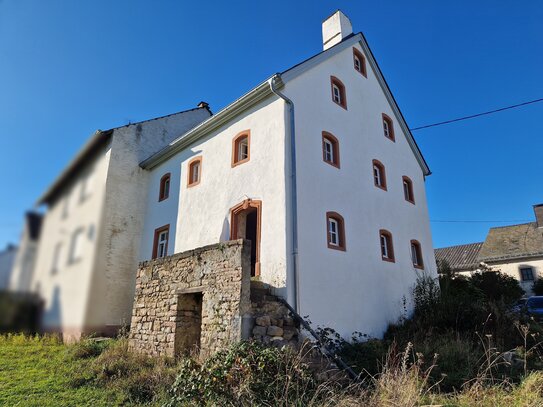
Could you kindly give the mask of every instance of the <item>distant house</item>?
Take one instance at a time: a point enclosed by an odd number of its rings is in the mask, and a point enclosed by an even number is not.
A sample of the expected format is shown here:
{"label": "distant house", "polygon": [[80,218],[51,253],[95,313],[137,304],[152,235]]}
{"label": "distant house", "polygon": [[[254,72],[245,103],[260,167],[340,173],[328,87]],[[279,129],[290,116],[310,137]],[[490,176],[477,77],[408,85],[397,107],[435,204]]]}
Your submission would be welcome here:
{"label": "distant house", "polygon": [[6,248],[0,252],[0,290],[3,290],[7,288],[9,283],[10,275],[17,251],[17,247],[9,243]]}
{"label": "distant house", "polygon": [[454,273],[468,274],[477,269],[479,263],[478,258],[479,253],[484,242],[478,242],[476,243],[466,244],[447,247],[435,249],[436,262],[440,268],[446,263]]}
{"label": "distant house", "polygon": [[496,269],[517,279],[527,294],[532,294],[532,285],[535,280],[543,276],[543,204],[534,205],[534,210],[536,221],[528,223],[508,226],[491,228],[484,242],[435,249],[436,260],[438,264],[447,262],[453,271],[463,274],[468,274],[476,270],[479,264],[483,262]]}

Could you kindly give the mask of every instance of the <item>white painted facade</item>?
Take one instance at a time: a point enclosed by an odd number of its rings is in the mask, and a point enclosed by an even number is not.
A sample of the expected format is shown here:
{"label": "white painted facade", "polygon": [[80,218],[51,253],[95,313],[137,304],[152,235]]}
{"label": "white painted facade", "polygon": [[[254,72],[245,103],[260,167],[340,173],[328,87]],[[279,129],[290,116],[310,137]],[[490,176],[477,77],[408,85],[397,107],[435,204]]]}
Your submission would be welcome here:
{"label": "white painted facade", "polygon": [[[269,98],[212,132],[150,171],[149,189],[147,195],[147,209],[140,256],[141,260],[151,259],[155,229],[170,224],[169,255],[230,239],[230,209],[247,199],[262,201],[261,262],[262,280],[278,288],[283,288],[286,283],[286,237],[285,136],[284,103],[276,98]],[[231,167],[232,151],[232,141],[237,134],[250,129],[250,161]],[[187,163],[196,156],[202,156],[202,177],[199,185],[187,187],[188,174]],[[159,202],[160,179],[167,173],[171,174],[170,195],[168,199]]]}
{"label": "white painted facade", "polygon": [[[381,336],[388,324],[410,314],[412,308],[411,293],[417,278],[422,272],[437,278],[426,199],[424,179],[425,170],[408,139],[407,128],[376,72],[377,68],[358,35],[330,49],[331,55],[324,54],[282,74],[284,86],[279,90],[294,103],[295,109],[299,249],[297,277],[299,314],[308,316],[315,325],[331,327],[348,339],[355,330],[373,336]],[[230,209],[247,198],[262,200],[261,273],[258,279],[274,287],[276,293],[294,301],[287,286],[293,283],[290,230],[292,215],[289,208],[290,190],[290,161],[288,108],[284,101],[271,93],[265,99],[235,115],[214,131],[194,130],[183,137],[198,137],[194,142],[176,150],[166,149],[165,158],[142,164],[151,172],[140,260],[151,259],[155,229],[170,224],[168,255],[228,239],[230,232]],[[326,214],[329,210],[337,212],[345,219],[346,251],[328,249]],[[231,169],[232,140],[242,130],[251,130],[250,161]],[[323,162],[322,131],[330,132],[339,140],[340,169]],[[379,229],[392,232],[395,255],[395,263],[381,260]],[[198,155],[203,159],[201,184],[187,188],[187,163]],[[332,101],[330,79],[332,75],[340,79],[346,87],[347,110]],[[385,165],[388,191],[373,186],[372,159],[377,159]],[[425,270],[414,268],[411,258],[411,239],[421,242]],[[366,57],[367,78],[353,68],[353,46]],[[160,178],[170,172],[172,179],[170,197],[159,203]],[[395,142],[384,137],[382,119],[383,112],[393,119]],[[413,182],[415,205],[404,199],[402,176],[408,176]]]}
{"label": "white painted facade", "polygon": [[[410,313],[410,291],[420,273],[412,264],[410,242],[413,238],[421,242],[425,271],[434,276],[437,272],[433,252],[423,172],[413,153],[388,101],[375,75],[374,69],[367,64],[367,79],[353,68],[353,49],[349,47],[286,84],[284,93],[295,102],[296,109],[297,161],[300,244],[299,249],[299,282],[301,315],[308,315],[315,324],[332,327],[346,337],[357,331],[373,336],[380,336],[390,322],[395,322],[404,311],[404,298]],[[345,220],[346,252],[327,248],[325,214],[329,211],[338,212]],[[322,158],[322,131],[330,132],[339,140],[340,164],[339,169],[324,162]],[[386,229],[392,233],[395,256],[395,264],[381,260],[379,229]],[[341,80],[346,87],[347,111],[331,100],[330,79],[332,75]],[[386,168],[387,192],[373,185],[372,159],[380,160]],[[382,112],[394,119],[395,143],[383,135]],[[415,205],[404,199],[402,175],[412,179],[415,198]],[[364,54],[358,43],[356,48]]]}
{"label": "white painted facade", "polygon": [[[543,277],[543,257],[535,258],[509,260],[505,260],[498,263],[487,263],[494,268],[499,270],[503,273],[508,275],[518,280],[521,287],[526,293],[528,295],[533,295],[533,284],[535,280]],[[528,281],[523,281],[521,273],[521,268],[531,268],[533,272],[534,281]]]}
{"label": "white painted facade", "polygon": [[[137,262],[153,257],[156,230],[169,224],[168,255],[231,239],[232,208],[245,201],[261,202],[259,280],[270,285],[276,294],[285,297],[303,316],[308,315],[314,325],[331,327],[347,338],[355,331],[380,337],[388,324],[411,312],[411,291],[418,275],[424,272],[437,277],[426,203],[424,176],[430,173],[361,34],[352,35],[349,18],[337,12],[323,26],[325,52],[263,83],[212,117],[205,107],[100,133],[108,139],[75,159],[78,165],[69,167],[42,200],[50,205],[45,215],[31,286],[45,298],[45,327],[76,336],[88,332],[109,332],[130,320]],[[326,212],[335,211],[345,219],[345,252],[328,248]],[[339,141],[340,169],[323,162],[322,131],[332,133]],[[250,160],[239,165],[232,166],[233,138],[245,131],[250,131]],[[392,232],[396,262],[382,261],[379,234],[380,228]],[[339,78],[346,87],[347,110],[332,101],[330,75]],[[374,186],[372,159],[380,160],[386,168],[387,192]],[[200,183],[187,186],[190,160],[202,157]],[[413,238],[421,243],[424,271],[413,268],[410,243]],[[353,68],[353,47],[365,56],[367,78]],[[404,200],[402,176],[408,176],[413,182],[415,205]],[[393,120],[395,142],[383,135],[383,112]],[[168,199],[159,200],[160,181],[169,172],[171,179]],[[296,195],[292,191],[294,177],[291,153],[292,136],[296,144]],[[75,233],[81,236],[74,249],[80,254],[74,262],[70,258]],[[276,88],[294,103],[293,123],[289,104],[275,93]],[[297,195],[297,219],[291,205]],[[88,197],[80,200],[83,188],[88,188]],[[298,230],[297,256],[293,231]]]}

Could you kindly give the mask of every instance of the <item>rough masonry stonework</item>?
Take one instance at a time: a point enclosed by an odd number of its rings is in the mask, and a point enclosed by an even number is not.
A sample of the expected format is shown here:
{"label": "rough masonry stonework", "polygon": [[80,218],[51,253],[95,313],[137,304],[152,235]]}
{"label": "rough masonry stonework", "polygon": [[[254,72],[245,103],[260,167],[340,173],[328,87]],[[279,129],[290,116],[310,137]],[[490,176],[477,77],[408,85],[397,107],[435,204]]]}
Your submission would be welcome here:
{"label": "rough masonry stonework", "polygon": [[237,240],[203,247],[163,258],[141,263],[138,270],[129,341],[131,349],[151,355],[160,356],[173,356],[198,350],[201,356],[205,357],[235,342],[248,338],[249,334],[243,334],[243,317],[250,318],[251,311],[250,290],[250,241]]}

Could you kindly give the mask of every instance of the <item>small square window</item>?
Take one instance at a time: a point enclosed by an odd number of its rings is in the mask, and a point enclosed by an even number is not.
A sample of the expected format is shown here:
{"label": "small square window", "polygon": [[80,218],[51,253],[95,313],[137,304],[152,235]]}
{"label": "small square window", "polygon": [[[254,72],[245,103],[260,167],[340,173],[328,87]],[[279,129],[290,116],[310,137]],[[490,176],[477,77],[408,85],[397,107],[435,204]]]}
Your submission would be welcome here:
{"label": "small square window", "polygon": [[155,230],[152,258],[154,259],[159,258],[166,257],[168,252],[169,230],[169,225],[167,225],[162,227]]}
{"label": "small square window", "polygon": [[189,162],[188,167],[189,168],[188,173],[188,179],[187,186],[190,187],[194,186],[200,183],[201,179],[202,167],[202,157],[196,157]]}
{"label": "small square window", "polygon": [[329,248],[344,251],[346,250],[345,242],[345,238],[344,221],[342,216],[335,212],[327,212],[326,216],[327,224],[327,240]]}
{"label": "small square window", "polygon": [[524,268],[520,268],[521,276],[522,281],[534,281],[534,277],[533,268],[529,267],[522,267]]}
{"label": "small square window", "polygon": [[233,140],[232,162],[231,166],[234,167],[240,164],[247,162],[250,158],[250,131],[248,130],[237,135]]}

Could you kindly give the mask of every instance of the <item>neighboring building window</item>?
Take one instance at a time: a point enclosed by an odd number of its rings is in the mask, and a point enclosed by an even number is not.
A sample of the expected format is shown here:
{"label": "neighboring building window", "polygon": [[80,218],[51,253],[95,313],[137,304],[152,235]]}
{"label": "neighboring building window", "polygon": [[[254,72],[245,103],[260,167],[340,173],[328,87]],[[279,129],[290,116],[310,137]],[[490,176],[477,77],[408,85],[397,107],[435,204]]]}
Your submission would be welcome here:
{"label": "neighboring building window", "polygon": [[380,244],[381,250],[382,260],[391,262],[395,262],[393,245],[392,234],[386,230],[380,230],[379,234],[380,238]]}
{"label": "neighboring building window", "polygon": [[378,160],[374,160],[372,161],[373,167],[373,171],[374,185],[386,191],[387,189],[386,177],[385,168],[383,164],[379,161]]}
{"label": "neighboring building window", "polygon": [[383,126],[384,136],[393,141],[395,141],[395,137],[394,133],[393,122],[391,118],[387,115],[383,113],[382,116]]}
{"label": "neighboring building window", "polygon": [[534,277],[533,268],[529,267],[522,267],[521,269],[520,267],[520,272],[522,281],[534,281]]}
{"label": "neighboring building window", "polygon": [[169,224],[164,226],[156,229],[154,235],[154,239],[152,257],[153,259],[160,258],[167,256],[168,245],[169,237]]}
{"label": "neighboring building window", "polygon": [[339,143],[337,139],[331,134],[327,132],[322,132],[322,137],[323,159],[325,162],[338,168],[340,168],[339,149]]}
{"label": "neighboring building window", "polygon": [[93,175],[94,174],[90,173],[85,177],[84,177],[81,183],[80,198],[79,197],[80,202],[84,202],[90,195],[90,193],[93,181]]}
{"label": "neighboring building window", "polygon": [[62,213],[62,219],[66,219],[68,217],[69,211],[69,195],[66,195],[64,198],[63,202]]}
{"label": "neighboring building window", "polygon": [[365,58],[361,52],[355,48],[353,48],[353,56],[354,66],[355,70],[362,74],[365,77],[367,77],[366,66]]}
{"label": "neighboring building window", "polygon": [[51,270],[51,274],[57,274],[59,270],[60,259],[61,251],[61,247],[62,247],[61,243],[57,243],[54,249]]}
{"label": "neighboring building window", "polygon": [[189,168],[188,173],[188,179],[187,186],[190,187],[194,186],[200,183],[202,170],[202,157],[196,157],[189,162],[188,167]]}
{"label": "neighboring building window", "polygon": [[250,131],[248,130],[239,134],[233,139],[233,143],[232,162],[231,166],[233,167],[246,162],[250,160]]}
{"label": "neighboring building window", "polygon": [[346,96],[345,87],[341,81],[337,78],[331,75],[331,82],[332,98],[335,103],[346,109],[347,109]]}
{"label": "neighboring building window", "polygon": [[415,204],[415,202],[413,190],[413,184],[410,178],[406,176],[402,177],[403,182],[403,186],[404,196],[405,200],[411,203]]}
{"label": "neighboring building window", "polygon": [[411,240],[410,245],[411,243],[411,254],[413,266],[416,268],[422,269],[424,268],[422,255],[422,251],[420,243],[416,240]]}
{"label": "neighboring building window", "polygon": [[170,185],[171,173],[166,173],[168,174],[163,175],[160,181],[159,197],[159,201],[165,200],[169,197]]}
{"label": "neighboring building window", "polygon": [[342,216],[335,212],[327,212],[326,216],[327,224],[327,237],[328,247],[332,249],[340,250],[345,251],[346,247],[345,243],[345,239],[344,220]]}
{"label": "neighboring building window", "polygon": [[73,233],[71,242],[69,258],[69,263],[74,263],[81,260],[83,247],[84,229],[80,228]]}

